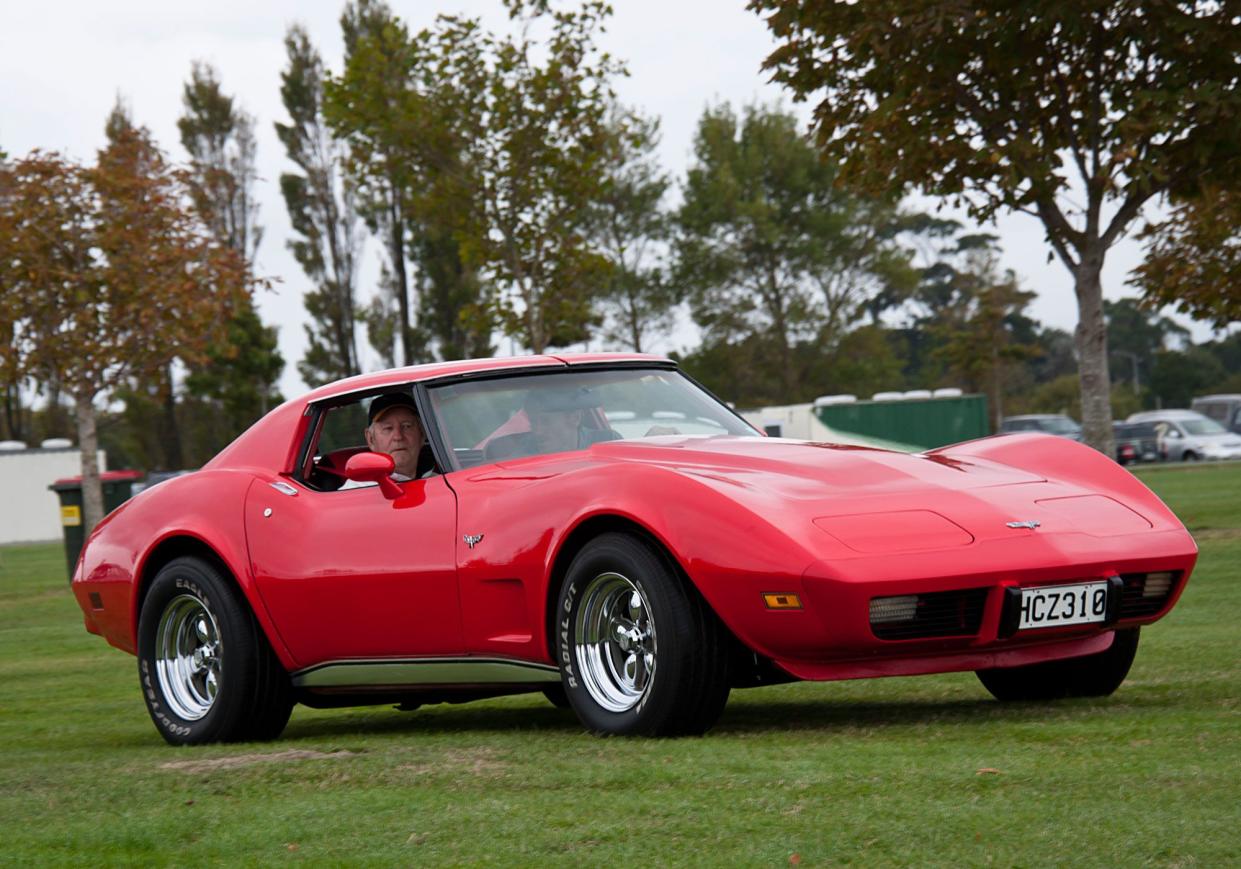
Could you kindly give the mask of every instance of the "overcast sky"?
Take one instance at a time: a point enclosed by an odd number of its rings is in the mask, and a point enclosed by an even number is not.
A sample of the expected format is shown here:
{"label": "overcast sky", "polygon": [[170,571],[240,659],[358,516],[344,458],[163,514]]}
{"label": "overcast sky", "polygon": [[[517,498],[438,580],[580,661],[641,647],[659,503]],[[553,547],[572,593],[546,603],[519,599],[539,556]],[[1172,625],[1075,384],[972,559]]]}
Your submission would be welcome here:
{"label": "overcast sky", "polygon": [[[287,398],[303,389],[295,365],[305,347],[301,295],[308,283],[284,246],[291,233],[278,186],[279,174],[292,168],[274,134],[272,123],[286,119],[279,97],[280,73],[286,62],[283,40],[288,24],[302,22],[332,71],[339,72],[342,49],[338,21],[342,0],[216,0],[212,3],[153,0],[7,2],[0,14],[0,148],[17,157],[35,148],[61,151],[88,162],[102,144],[104,119],[120,94],[138,123],[146,125],[175,160],[186,160],[176,129],[183,87],[195,59],[214,65],[225,89],[257,120],[260,216],[265,236],[258,255],[258,273],[281,278],[276,290],[259,298],[264,322],[278,326],[286,367],[281,386]],[[682,177],[689,160],[694,127],[705,106],[727,100],[733,104],[782,101],[804,118],[808,109],[793,104],[758,68],[773,44],[761,19],[745,10],[745,0],[612,0],[616,11],[603,41],[606,49],[627,63],[631,76],[617,84],[622,101],[662,120],[661,163],[675,177]],[[1040,223],[1018,214],[989,229],[1001,236],[1004,266],[1015,271],[1024,287],[1039,294],[1028,311],[1041,322],[1071,330],[1077,318],[1071,279],[1059,262],[1049,263]],[[430,24],[437,13],[477,14],[496,30],[506,25],[500,0],[389,0],[393,10],[414,30]],[[1140,248],[1126,240],[1111,251],[1103,277],[1107,298],[1134,294],[1123,285],[1128,271],[1139,261]],[[372,241],[360,297],[370,298],[380,253]],[[680,332],[657,349],[665,351],[686,346],[693,334]],[[365,348],[370,365],[378,368],[377,358]],[[1194,330],[1198,341],[1209,336],[1203,328]]]}

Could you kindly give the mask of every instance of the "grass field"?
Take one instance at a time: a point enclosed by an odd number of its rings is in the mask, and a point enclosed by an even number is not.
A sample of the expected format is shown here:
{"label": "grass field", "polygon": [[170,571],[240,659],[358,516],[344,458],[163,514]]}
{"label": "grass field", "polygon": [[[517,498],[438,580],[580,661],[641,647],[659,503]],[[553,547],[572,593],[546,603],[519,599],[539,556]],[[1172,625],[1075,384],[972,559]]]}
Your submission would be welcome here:
{"label": "grass field", "polygon": [[1151,469],[1141,475],[1182,516],[1201,544],[1200,564],[1176,611],[1146,631],[1127,683],[1111,699],[998,705],[971,674],[780,686],[735,692],[719,725],[705,738],[660,741],[593,738],[571,716],[534,697],[399,712],[389,708],[330,711],[297,708],[283,738],[273,743],[173,749],[157,736],[138,693],[135,660],[86,633],[65,581],[63,555],[57,545],[0,548],[0,864],[355,865],[471,864],[658,865],[768,865],[1226,866],[1241,860],[1241,552],[1241,465]]}

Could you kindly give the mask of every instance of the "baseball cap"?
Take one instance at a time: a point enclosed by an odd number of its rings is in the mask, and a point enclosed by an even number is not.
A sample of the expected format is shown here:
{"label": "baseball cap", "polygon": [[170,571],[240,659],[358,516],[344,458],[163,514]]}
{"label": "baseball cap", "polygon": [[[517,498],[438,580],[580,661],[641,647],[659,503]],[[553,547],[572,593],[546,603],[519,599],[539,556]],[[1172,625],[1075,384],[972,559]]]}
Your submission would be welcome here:
{"label": "baseball cap", "polygon": [[395,407],[407,407],[417,415],[418,411],[416,404],[412,396],[406,393],[386,393],[375,397],[370,404],[368,411],[368,425],[372,424],[376,419],[387,411]]}

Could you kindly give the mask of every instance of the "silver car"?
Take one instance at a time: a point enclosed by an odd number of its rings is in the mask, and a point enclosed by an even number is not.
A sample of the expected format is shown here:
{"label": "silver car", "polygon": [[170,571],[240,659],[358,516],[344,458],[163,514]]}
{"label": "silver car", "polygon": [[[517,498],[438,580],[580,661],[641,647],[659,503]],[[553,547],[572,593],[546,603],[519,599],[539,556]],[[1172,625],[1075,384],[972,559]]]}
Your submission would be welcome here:
{"label": "silver car", "polygon": [[1192,461],[1202,459],[1241,459],[1241,435],[1229,431],[1212,419],[1190,410],[1175,409],[1141,412],[1128,416],[1127,422],[1148,422],[1154,424],[1159,435],[1161,448],[1169,461]]}

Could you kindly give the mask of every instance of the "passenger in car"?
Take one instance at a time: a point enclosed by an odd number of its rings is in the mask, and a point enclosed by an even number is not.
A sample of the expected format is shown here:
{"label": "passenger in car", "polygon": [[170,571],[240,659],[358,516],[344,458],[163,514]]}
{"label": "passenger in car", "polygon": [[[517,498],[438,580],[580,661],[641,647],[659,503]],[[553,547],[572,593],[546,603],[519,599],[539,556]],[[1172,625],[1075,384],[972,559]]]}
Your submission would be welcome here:
{"label": "passenger in car", "polygon": [[618,434],[610,429],[584,426],[584,412],[599,405],[589,390],[532,389],[527,395],[524,404],[524,411],[529,423],[529,431],[504,436],[489,442],[485,449],[486,459],[491,460],[566,452],[585,448],[593,443],[620,438]]}

